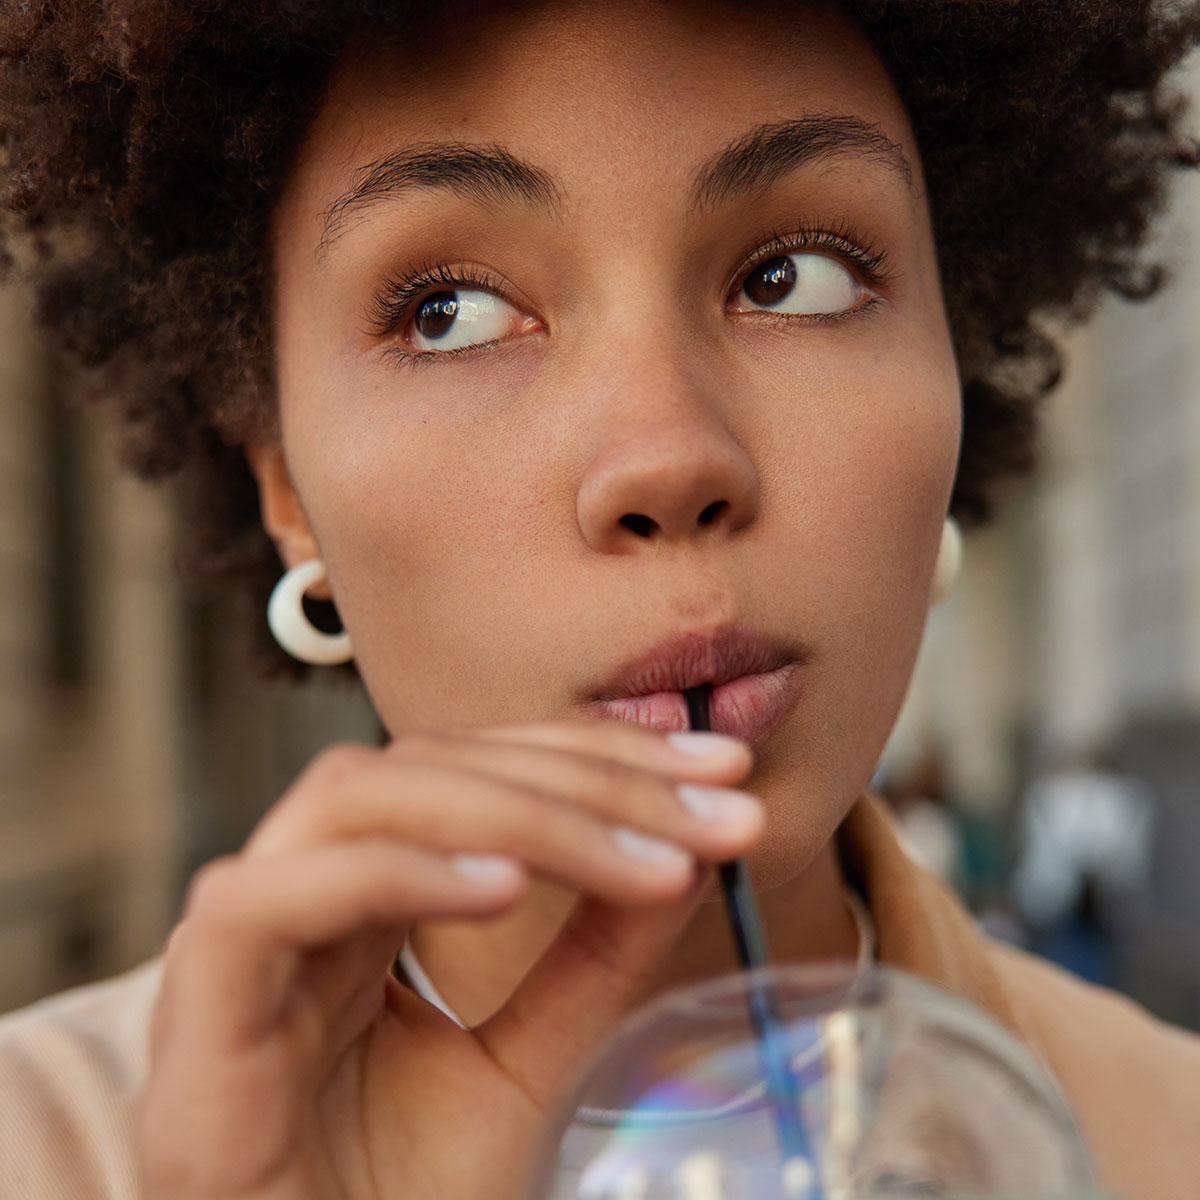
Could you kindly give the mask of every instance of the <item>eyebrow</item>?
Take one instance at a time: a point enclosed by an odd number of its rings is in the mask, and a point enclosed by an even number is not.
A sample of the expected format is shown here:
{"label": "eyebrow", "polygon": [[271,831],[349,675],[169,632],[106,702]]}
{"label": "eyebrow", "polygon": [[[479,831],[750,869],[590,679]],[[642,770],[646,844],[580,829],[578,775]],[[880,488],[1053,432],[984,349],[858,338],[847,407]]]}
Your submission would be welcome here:
{"label": "eyebrow", "polygon": [[[455,143],[426,143],[407,147],[361,168],[351,187],[326,208],[318,253],[323,252],[346,228],[354,211],[391,199],[409,189],[443,190],[484,205],[515,202],[556,212],[562,209],[562,195],[553,175],[516,157],[502,146]],[[693,208],[711,208],[763,188],[790,171],[817,159],[846,155],[878,160],[899,174],[910,187],[913,173],[901,147],[875,126],[853,116],[818,114],[756,127],[705,162],[694,175],[690,199]]]}
{"label": "eyebrow", "polygon": [[912,170],[900,145],[890,140],[879,128],[856,117],[827,114],[817,114],[797,119],[759,126],[709,160],[695,175],[691,200],[696,208],[711,208],[765,187],[788,172],[812,161],[835,156],[848,155],[877,160],[900,174],[908,187],[912,185]]}
{"label": "eyebrow", "polygon": [[326,248],[345,228],[353,211],[393,197],[408,189],[441,189],[486,205],[513,202],[554,210],[562,204],[556,184],[548,173],[524,162],[499,145],[479,146],[455,143],[426,143],[405,148],[360,169],[352,186],[325,210],[320,249]]}

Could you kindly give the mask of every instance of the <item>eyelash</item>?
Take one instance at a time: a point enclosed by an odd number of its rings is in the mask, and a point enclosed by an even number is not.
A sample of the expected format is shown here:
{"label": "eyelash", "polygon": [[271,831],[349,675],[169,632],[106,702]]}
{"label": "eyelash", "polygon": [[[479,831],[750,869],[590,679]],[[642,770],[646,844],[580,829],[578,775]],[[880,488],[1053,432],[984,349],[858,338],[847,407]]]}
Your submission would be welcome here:
{"label": "eyelash", "polygon": [[[822,229],[807,227],[783,229],[770,233],[765,240],[758,241],[729,281],[727,292],[744,280],[756,267],[776,257],[796,252],[829,251],[854,266],[867,286],[877,290],[891,279],[887,256],[845,226]],[[429,293],[450,288],[472,288],[491,292],[505,298],[503,285],[487,273],[475,267],[451,268],[439,263],[414,264],[402,275],[387,279],[369,307],[367,314],[372,335],[383,338],[399,331],[412,316],[417,303]],[[393,346],[384,351],[386,357],[399,364],[415,365],[474,353],[500,343],[493,341],[443,351],[409,351]],[[859,309],[829,317],[775,316],[784,320],[837,320],[874,306],[873,301]]]}
{"label": "eyelash", "polygon": [[729,282],[729,289],[745,280],[754,269],[773,258],[797,252],[827,251],[854,266],[865,284],[874,289],[882,288],[891,280],[891,273],[886,253],[876,248],[846,224],[828,228],[804,226],[783,228],[769,233],[765,240],[757,240]]}
{"label": "eyelash", "polygon": [[380,292],[373,300],[368,315],[374,334],[384,336],[393,333],[410,318],[418,300],[425,298],[423,293],[452,288],[472,288],[500,293],[496,281],[474,267],[450,268],[440,264],[415,264],[403,276],[386,279]]}

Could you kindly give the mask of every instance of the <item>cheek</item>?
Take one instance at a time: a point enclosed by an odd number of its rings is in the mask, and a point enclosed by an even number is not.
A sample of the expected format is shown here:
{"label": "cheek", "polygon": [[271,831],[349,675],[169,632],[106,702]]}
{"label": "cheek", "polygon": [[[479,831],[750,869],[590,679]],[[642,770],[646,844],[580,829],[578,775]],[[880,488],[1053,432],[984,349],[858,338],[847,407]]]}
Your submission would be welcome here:
{"label": "cheek", "polygon": [[[379,711],[394,727],[447,726],[495,715],[480,664],[511,679],[521,663],[504,664],[505,654],[522,650],[511,619],[529,609],[529,572],[542,569],[537,531],[547,481],[534,471],[538,455],[525,446],[510,444],[507,422],[438,418],[421,404],[387,395],[369,403],[362,392],[339,408],[327,402],[295,405],[297,435],[287,451],[327,568],[341,616],[353,635],[357,662]],[[461,686],[466,677],[475,680],[468,696]],[[504,397],[492,394],[498,408]]]}
{"label": "cheek", "polygon": [[807,689],[789,735],[767,764],[758,786],[771,802],[778,853],[755,868],[765,884],[781,881],[822,844],[871,776],[903,700],[929,609],[928,590],[957,462],[960,402],[952,357],[897,365],[893,360],[886,372],[840,370],[805,414],[780,428],[763,494],[782,512],[771,554],[758,554],[764,597],[791,597],[795,634],[812,647]]}
{"label": "cheek", "polygon": [[856,576],[859,586],[877,577],[888,587],[904,587],[910,576],[921,573],[929,546],[935,544],[947,510],[957,461],[961,424],[961,404],[952,355],[927,341],[904,352],[837,356],[823,363],[815,359],[787,377],[786,387],[775,383],[770,434],[764,445],[764,494],[785,509],[783,523],[834,576],[843,570]]}
{"label": "cheek", "polygon": [[879,386],[848,404],[826,446],[823,463],[815,470],[822,481],[819,494],[829,510],[821,552],[829,571],[829,594],[839,597],[841,630],[849,627],[875,670],[907,673],[928,613],[929,585],[952,486],[958,452],[960,399],[955,379],[914,363],[908,371],[893,368]]}
{"label": "cheek", "polygon": [[323,378],[289,397],[284,431],[289,463],[343,607],[352,610],[380,601],[399,576],[408,587],[420,587],[424,578],[474,557],[477,548],[503,536],[512,519],[521,466],[527,457],[502,415],[515,395],[515,384],[492,378],[486,389],[486,406],[475,387],[448,387],[436,376],[433,383],[349,359],[333,363]]}
{"label": "cheek", "polygon": [[842,457],[833,464],[828,503],[838,511],[827,527],[838,532],[825,545],[831,572],[830,593],[839,597],[838,631],[830,643],[838,646],[848,679],[859,681],[852,689],[865,698],[874,696],[884,707],[889,726],[907,681],[929,610],[929,588],[952,487],[958,451],[960,401],[955,381],[941,380],[920,369],[890,375],[888,390],[861,410],[852,435],[841,443]]}

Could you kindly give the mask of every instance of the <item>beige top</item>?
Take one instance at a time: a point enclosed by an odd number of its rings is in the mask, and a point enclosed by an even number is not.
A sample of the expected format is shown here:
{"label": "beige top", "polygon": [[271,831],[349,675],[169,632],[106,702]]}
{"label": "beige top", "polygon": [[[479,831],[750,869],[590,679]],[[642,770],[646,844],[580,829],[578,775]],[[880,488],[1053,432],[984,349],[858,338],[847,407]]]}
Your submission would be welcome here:
{"label": "beige top", "polygon": [[[867,899],[876,929],[879,961],[920,974],[982,1006],[1030,1046],[1060,1083],[1090,1145],[1102,1186],[1126,1200],[1196,1200],[1200,1195],[1200,1038],[1162,1023],[1122,996],[1084,983],[1049,964],[988,940],[949,890],[904,854],[881,803],[866,795],[855,806],[838,834],[846,874]],[[139,1195],[133,1149],[137,1094],[146,1070],[146,1040],[160,972],[153,962],[117,979],[60,995],[0,1019],[0,1196],[23,1200],[131,1200]]]}

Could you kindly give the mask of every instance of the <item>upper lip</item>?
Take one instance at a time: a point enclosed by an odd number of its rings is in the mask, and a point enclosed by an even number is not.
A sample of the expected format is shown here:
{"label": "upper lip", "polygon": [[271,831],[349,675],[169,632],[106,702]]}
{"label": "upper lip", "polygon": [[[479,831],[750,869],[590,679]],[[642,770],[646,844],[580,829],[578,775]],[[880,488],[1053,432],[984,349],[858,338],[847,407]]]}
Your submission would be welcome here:
{"label": "upper lip", "polygon": [[663,643],[627,663],[592,693],[592,699],[601,701],[661,692],[680,691],[705,684],[718,685],[742,676],[767,673],[799,660],[800,652],[780,641],[735,629],[725,629],[712,633],[687,633]]}

